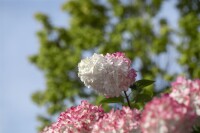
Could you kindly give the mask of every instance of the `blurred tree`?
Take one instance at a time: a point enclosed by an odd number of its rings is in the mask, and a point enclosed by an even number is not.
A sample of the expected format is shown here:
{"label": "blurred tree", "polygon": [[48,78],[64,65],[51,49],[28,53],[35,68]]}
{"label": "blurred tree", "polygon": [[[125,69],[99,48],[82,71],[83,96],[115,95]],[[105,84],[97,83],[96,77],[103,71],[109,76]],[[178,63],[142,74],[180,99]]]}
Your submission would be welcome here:
{"label": "blurred tree", "polygon": [[178,50],[181,54],[181,56],[179,60],[179,63],[183,66],[185,74],[186,73],[191,78],[200,78],[200,1],[198,0],[191,0],[193,1],[187,0],[179,0],[179,2],[177,5],[177,7],[180,11],[179,27],[178,36],[180,39],[180,41],[177,46]]}
{"label": "blurred tree", "polygon": [[[68,28],[57,27],[52,25],[48,17],[41,13],[36,14],[36,19],[44,26],[37,34],[40,41],[40,49],[38,54],[31,56],[30,61],[43,71],[46,77],[46,90],[35,92],[32,96],[33,101],[38,105],[43,106],[47,109],[48,116],[40,115],[38,118],[43,124],[40,129],[49,123],[54,115],[55,115],[66,108],[67,104],[75,103],[78,98],[86,98],[90,97],[91,101],[97,102],[103,97],[97,95],[92,91],[86,90],[77,76],[77,65],[85,53],[95,53],[93,52],[103,53],[121,51],[125,52],[128,57],[134,61],[134,64],[141,64],[137,70],[139,75],[146,79],[152,79],[159,78],[165,81],[172,80],[172,75],[169,71],[169,67],[171,63],[171,59],[162,60],[158,60],[158,57],[162,55],[167,55],[169,51],[169,47],[175,48],[181,56],[179,60],[180,63],[183,67],[185,73],[192,78],[200,76],[200,69],[198,68],[200,65],[200,35],[199,30],[200,20],[200,4],[199,0],[177,0],[177,8],[180,12],[180,17],[179,22],[180,26],[177,31],[171,29],[167,22],[167,18],[155,18],[164,3],[169,1],[157,0],[80,0],[69,0],[61,6],[65,12],[70,14],[70,27]],[[175,42],[172,39],[174,36],[181,41]],[[156,20],[158,23],[156,25],[152,22]],[[162,88],[165,88],[167,84],[163,84]],[[164,67],[159,64],[165,64]]]}

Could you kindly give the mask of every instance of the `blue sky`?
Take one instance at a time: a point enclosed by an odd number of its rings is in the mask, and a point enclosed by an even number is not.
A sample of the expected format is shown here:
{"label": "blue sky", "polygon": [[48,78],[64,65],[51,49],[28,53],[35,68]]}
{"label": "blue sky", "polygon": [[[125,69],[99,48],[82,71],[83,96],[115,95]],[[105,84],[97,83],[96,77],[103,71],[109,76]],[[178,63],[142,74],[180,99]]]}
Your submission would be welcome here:
{"label": "blue sky", "polygon": [[40,24],[34,20],[34,13],[40,11],[49,14],[52,19],[54,24],[61,26],[67,26],[67,15],[60,10],[60,6],[65,1],[49,0],[0,0],[0,107],[1,105],[0,114],[0,133],[36,133],[35,127],[39,124],[36,120],[36,114],[44,112],[44,111],[33,104],[30,97],[33,92],[39,89],[43,89],[45,85],[44,77],[40,71],[36,67],[29,63],[28,56],[37,53],[39,46],[37,38],[35,34],[37,30],[41,28]]}
{"label": "blue sky", "polygon": [[[43,75],[39,70],[28,61],[28,56],[37,53],[39,48],[39,44],[37,38],[35,34],[37,30],[41,28],[40,24],[34,20],[34,14],[39,11],[48,14],[55,25],[67,27],[68,25],[68,16],[59,9],[64,0],[0,0],[0,107],[0,133],[35,133],[36,131],[35,127],[39,124],[36,120],[36,115],[39,113],[44,113],[44,110],[40,108],[33,104],[30,97],[33,92],[37,90],[45,88],[45,83]],[[165,4],[162,12],[159,16],[170,16],[170,23],[175,27],[174,23],[178,17],[174,10],[171,6],[173,3]]]}

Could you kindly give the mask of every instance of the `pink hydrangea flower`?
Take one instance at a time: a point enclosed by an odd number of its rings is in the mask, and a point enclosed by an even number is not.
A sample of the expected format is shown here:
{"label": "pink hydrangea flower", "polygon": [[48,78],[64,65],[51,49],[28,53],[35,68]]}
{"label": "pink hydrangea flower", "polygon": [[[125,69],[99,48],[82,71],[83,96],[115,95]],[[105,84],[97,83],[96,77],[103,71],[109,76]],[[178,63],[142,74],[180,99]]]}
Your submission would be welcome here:
{"label": "pink hydrangea flower", "polygon": [[104,115],[104,117],[97,122],[94,126],[92,132],[93,133],[141,133],[139,126],[140,126],[140,111],[136,110],[132,110],[128,107],[124,107],[120,110],[115,110],[117,111],[112,110],[108,113]]}
{"label": "pink hydrangea flower", "polygon": [[106,54],[108,55],[104,56],[101,54],[94,54],[92,57],[84,59],[78,64],[78,75],[87,87],[91,87],[96,91],[108,97],[113,97],[118,96],[120,95],[122,91],[127,91],[129,87],[135,80],[136,74],[135,70],[131,68],[131,61],[127,58],[126,58],[124,53],[118,52],[113,54]]}
{"label": "pink hydrangea flower", "polygon": [[90,104],[86,101],[82,101],[81,104],[81,105],[67,109],[65,112],[61,113],[59,117],[57,122],[53,124],[49,127],[45,128],[43,132],[41,133],[87,133],[91,132],[92,129],[94,124],[101,118],[104,116],[104,112],[101,106],[95,106]]}
{"label": "pink hydrangea flower", "polygon": [[199,79],[193,80],[189,80],[183,77],[178,77],[175,82],[172,83],[172,92],[170,94],[171,97],[180,103],[182,103],[188,106],[191,106],[196,112],[196,114],[200,116],[200,81]]}
{"label": "pink hydrangea flower", "polygon": [[143,112],[142,113],[141,124],[142,122],[141,126],[143,133],[190,133],[192,127],[195,122],[196,118],[196,116],[193,110],[188,106],[183,105],[185,104],[180,104],[176,101],[167,95],[164,95],[160,98],[154,98],[153,100],[146,104],[146,105]]}

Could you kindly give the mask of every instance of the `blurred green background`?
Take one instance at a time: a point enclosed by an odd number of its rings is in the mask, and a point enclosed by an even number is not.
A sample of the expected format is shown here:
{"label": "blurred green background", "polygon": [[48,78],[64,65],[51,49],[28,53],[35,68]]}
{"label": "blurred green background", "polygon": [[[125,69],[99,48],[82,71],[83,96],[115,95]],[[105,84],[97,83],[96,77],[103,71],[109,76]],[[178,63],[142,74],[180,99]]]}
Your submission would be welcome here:
{"label": "blurred green background", "polygon": [[[42,123],[38,123],[38,130],[49,124],[59,113],[72,105],[79,104],[81,99],[87,99],[91,102],[97,102],[103,98],[91,90],[84,87],[77,76],[77,64],[83,58],[90,56],[95,52],[104,54],[112,52],[121,51],[125,53],[133,62],[132,66],[137,70],[138,75],[137,79],[152,79],[156,81],[154,87],[156,91],[168,88],[170,85],[169,83],[178,75],[184,75],[189,78],[198,78],[200,75],[200,28],[200,4],[199,0],[111,0],[68,0],[60,4],[62,12],[53,6],[48,6],[53,1],[40,1],[47,4],[41,5],[42,10],[34,15],[36,19],[42,27],[34,27],[37,31],[37,37],[39,42],[34,45],[39,45],[39,49],[33,52],[32,56],[29,57],[32,64],[36,66],[44,76],[45,85],[35,86],[42,89],[35,88],[36,91],[32,94],[32,99],[41,109],[37,119]],[[31,9],[21,9],[23,13]],[[62,24],[55,24],[56,21]],[[52,16],[51,13],[57,14]],[[37,5],[34,9],[38,9]],[[28,46],[31,44],[25,44]],[[62,16],[58,15],[65,14]],[[52,11],[52,9],[57,11]]]}

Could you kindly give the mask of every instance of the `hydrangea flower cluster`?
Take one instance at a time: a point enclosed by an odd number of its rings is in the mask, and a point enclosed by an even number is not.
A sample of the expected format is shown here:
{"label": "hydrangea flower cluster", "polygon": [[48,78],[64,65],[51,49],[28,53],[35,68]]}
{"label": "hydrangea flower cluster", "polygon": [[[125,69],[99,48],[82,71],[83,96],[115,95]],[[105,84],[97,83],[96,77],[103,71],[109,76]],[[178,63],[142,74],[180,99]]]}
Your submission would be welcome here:
{"label": "hydrangea flower cluster", "polygon": [[104,56],[101,54],[94,54],[92,57],[84,59],[78,64],[78,75],[87,87],[91,87],[96,91],[108,97],[113,97],[118,96],[120,95],[122,91],[127,91],[129,87],[135,80],[136,74],[135,70],[131,68],[131,61],[127,58],[126,58],[124,53],[118,52],[117,53],[111,54],[107,54]]}
{"label": "hydrangea flower cluster", "polygon": [[65,112],[61,113],[56,123],[52,124],[52,126],[45,128],[43,132],[41,133],[87,133],[91,132],[92,128],[96,121],[97,121],[104,116],[104,110],[100,107],[102,106],[95,106],[91,104],[90,105],[87,101],[83,101],[82,100],[81,105],[67,109]]}
{"label": "hydrangea flower cluster", "polygon": [[140,133],[139,124],[140,116],[140,112],[137,110],[131,110],[131,109],[127,107],[123,107],[122,110],[112,111],[108,113],[105,113],[101,107],[102,106],[95,106],[91,104],[90,104],[86,101],[82,101],[80,105],[76,107],[72,107],[61,114],[57,122],[53,124],[49,127],[45,128],[43,132],[41,133],[131,133],[135,131],[134,133]]}
{"label": "hydrangea flower cluster", "polygon": [[147,103],[144,110],[142,114],[142,118],[141,123],[142,133],[190,133],[193,125],[194,124],[196,120],[196,116],[193,110],[188,106],[183,105],[185,104],[180,104],[176,101],[172,99],[169,95],[164,95],[160,98],[154,98],[151,102]]}
{"label": "hydrangea flower cluster", "polygon": [[140,111],[136,110],[132,110],[128,107],[124,107],[120,110],[115,110],[117,111],[111,110],[111,112],[106,114],[105,114],[103,118],[101,119],[96,123],[95,123],[94,127],[92,131],[92,133],[141,133],[140,128]]}
{"label": "hydrangea flower cluster", "polygon": [[196,79],[197,80],[187,80],[186,78],[182,77],[178,77],[176,81],[172,83],[172,92],[170,94],[171,97],[180,103],[182,103],[188,106],[191,106],[196,112],[196,114],[200,116],[200,80]]}
{"label": "hydrangea flower cluster", "polygon": [[[122,106],[122,109],[112,110],[106,114],[100,106],[95,106],[90,104],[86,101],[82,101],[80,106],[72,107],[68,109],[60,115],[57,122],[53,124],[49,127],[45,128],[42,133],[192,133],[192,127],[197,125],[200,126],[200,80],[188,80],[183,77],[178,77],[176,81],[172,83],[172,90],[169,94],[165,94],[155,98],[146,104],[143,110],[131,109],[128,107]],[[118,52],[116,53],[103,55],[101,54],[94,54],[92,57],[84,59],[79,63],[78,68],[78,75],[87,87],[92,87],[96,91],[108,97],[116,97],[120,95],[122,91],[127,91],[130,85],[132,85],[135,81],[136,74],[135,70],[131,68],[131,61],[127,58],[126,58],[124,53]],[[128,98],[128,96],[125,92],[125,94],[129,107],[131,105]],[[137,102],[133,100],[132,103]],[[133,85],[137,85],[136,83]]]}

